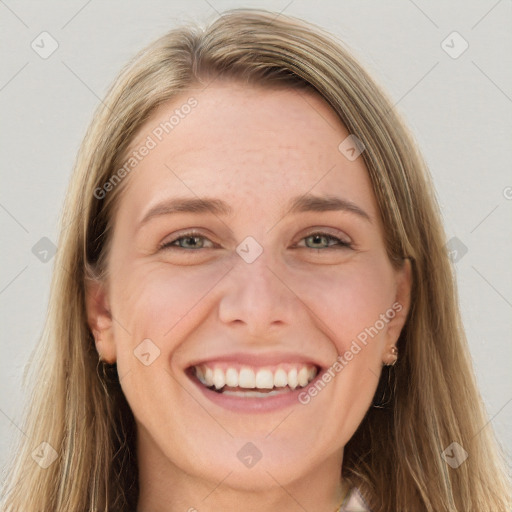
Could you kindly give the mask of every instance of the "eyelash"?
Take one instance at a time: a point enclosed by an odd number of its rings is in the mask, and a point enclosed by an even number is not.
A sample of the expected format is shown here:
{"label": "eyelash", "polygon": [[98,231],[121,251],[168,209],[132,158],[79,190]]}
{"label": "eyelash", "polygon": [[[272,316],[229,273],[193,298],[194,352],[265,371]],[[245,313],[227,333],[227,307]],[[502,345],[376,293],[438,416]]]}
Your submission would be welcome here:
{"label": "eyelash", "polygon": [[[322,236],[327,238],[330,240],[334,240],[338,242],[336,245],[323,248],[315,248],[303,247],[315,251],[324,251],[328,249],[336,250],[345,249],[352,249],[353,247],[351,243],[345,242],[339,238],[327,233],[320,231],[314,231],[301,239],[300,241],[313,236]],[[183,234],[171,241],[163,243],[159,246],[159,250],[165,249],[189,251],[198,251],[203,248],[195,249],[189,249],[172,245],[180,240],[193,237],[202,238],[208,240],[208,238],[196,231],[191,231]]]}

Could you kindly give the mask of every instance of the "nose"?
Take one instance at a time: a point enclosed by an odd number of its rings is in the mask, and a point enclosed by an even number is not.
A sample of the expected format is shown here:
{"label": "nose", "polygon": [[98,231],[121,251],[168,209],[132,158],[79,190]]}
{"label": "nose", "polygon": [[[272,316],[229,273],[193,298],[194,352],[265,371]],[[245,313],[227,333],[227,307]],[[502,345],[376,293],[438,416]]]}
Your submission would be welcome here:
{"label": "nose", "polygon": [[283,271],[267,255],[265,251],[253,263],[247,263],[241,259],[237,262],[224,283],[224,289],[219,304],[219,318],[224,324],[246,330],[244,334],[247,338],[263,339],[276,331],[290,325],[299,319],[300,301],[288,283]]}

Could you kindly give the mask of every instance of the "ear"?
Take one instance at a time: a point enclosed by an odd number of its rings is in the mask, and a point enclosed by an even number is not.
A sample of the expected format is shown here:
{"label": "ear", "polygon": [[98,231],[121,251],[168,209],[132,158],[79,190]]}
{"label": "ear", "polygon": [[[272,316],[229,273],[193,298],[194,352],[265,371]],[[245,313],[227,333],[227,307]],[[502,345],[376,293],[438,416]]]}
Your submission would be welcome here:
{"label": "ear", "polygon": [[395,274],[396,278],[396,290],[395,301],[390,309],[395,312],[392,317],[388,314],[389,321],[386,332],[386,353],[390,352],[395,345],[405,324],[410,307],[411,300],[412,278],[412,268],[410,259],[405,259],[401,268],[397,270]]}
{"label": "ear", "polygon": [[86,307],[88,324],[94,336],[96,348],[100,356],[100,358],[110,364],[113,364],[116,360],[116,349],[113,336],[113,323],[108,300],[108,295],[106,287],[102,282],[92,279],[86,279],[85,287],[86,295]]}

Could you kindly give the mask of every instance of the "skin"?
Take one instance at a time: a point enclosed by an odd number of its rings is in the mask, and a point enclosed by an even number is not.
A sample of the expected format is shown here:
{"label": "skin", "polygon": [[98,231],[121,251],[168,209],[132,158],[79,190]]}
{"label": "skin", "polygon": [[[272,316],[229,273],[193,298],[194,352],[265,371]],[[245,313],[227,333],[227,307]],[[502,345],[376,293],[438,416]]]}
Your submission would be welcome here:
{"label": "skin", "polygon": [[[337,148],[349,134],[327,103],[317,95],[285,89],[271,89],[217,81],[213,86],[194,90],[161,106],[140,130],[131,148],[138,147],[154,129],[192,96],[199,103],[134,169],[126,179],[114,222],[108,281],[88,283],[87,310],[99,353],[108,362],[117,362],[122,387],[136,419],[140,486],[139,511],[239,511],[333,511],[342,495],[340,476],[344,447],[369,409],[383,364],[394,361],[391,351],[407,318],[412,272],[408,260],[398,272],[392,266],[385,252],[382,223],[363,158],[349,161]],[[280,353],[309,357],[329,367],[365,327],[371,326],[397,301],[403,307],[312,401],[260,414],[231,412],[207,400],[184,371],[193,361],[236,352],[255,354]],[[229,203],[233,211],[230,215],[180,213],[155,216],[139,229],[140,221],[151,207],[165,199],[178,196],[219,198]],[[321,196],[333,194],[353,202],[370,215],[371,222],[344,210],[287,214],[286,205],[291,197],[308,192]],[[159,249],[159,244],[181,237],[187,228],[197,228],[205,238],[195,242],[203,249]],[[235,247],[249,235],[263,247],[263,253],[250,265],[239,256]],[[250,441],[262,452],[262,459],[249,470],[237,459],[237,451]],[[133,355],[136,348],[147,337],[161,352],[148,367]],[[306,238],[311,234],[322,230],[352,244],[352,248],[327,248],[336,242]]]}

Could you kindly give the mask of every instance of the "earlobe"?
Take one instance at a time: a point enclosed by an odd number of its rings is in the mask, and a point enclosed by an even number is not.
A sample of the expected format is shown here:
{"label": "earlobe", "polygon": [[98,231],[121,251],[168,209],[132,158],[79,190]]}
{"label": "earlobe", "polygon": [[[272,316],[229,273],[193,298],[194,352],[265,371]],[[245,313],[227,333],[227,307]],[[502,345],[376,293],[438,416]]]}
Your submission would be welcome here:
{"label": "earlobe", "polygon": [[102,282],[91,279],[87,279],[85,285],[85,299],[88,325],[94,337],[96,346],[100,359],[112,365],[116,360],[116,349],[113,337],[112,320],[106,287]]}

